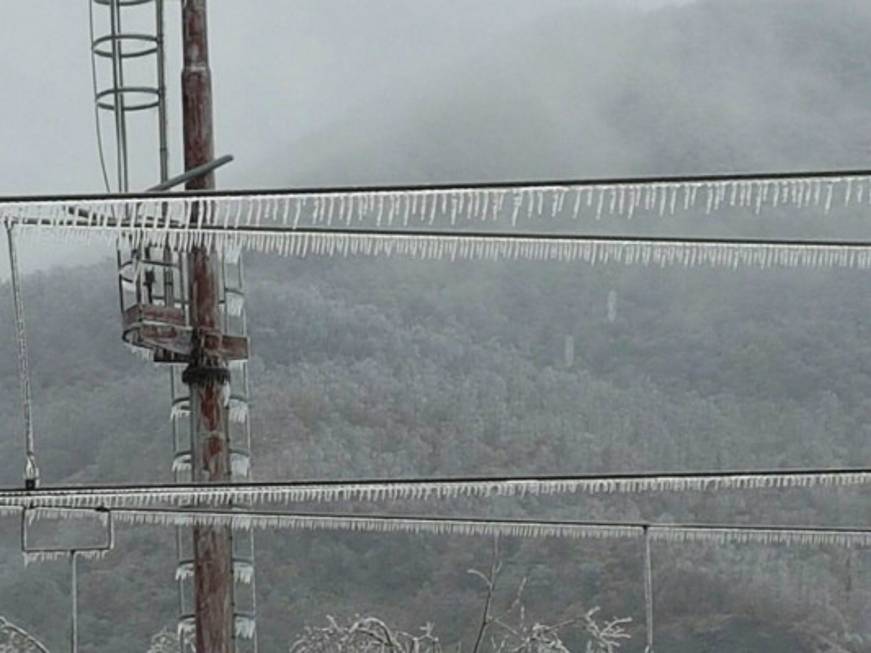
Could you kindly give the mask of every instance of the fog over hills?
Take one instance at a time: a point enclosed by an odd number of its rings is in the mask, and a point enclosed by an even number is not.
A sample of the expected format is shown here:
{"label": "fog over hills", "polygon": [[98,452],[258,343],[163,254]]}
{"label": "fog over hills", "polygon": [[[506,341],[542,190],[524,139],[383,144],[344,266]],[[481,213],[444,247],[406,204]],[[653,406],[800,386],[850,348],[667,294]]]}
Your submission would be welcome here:
{"label": "fog over hills", "polygon": [[[868,281],[862,271],[656,269],[565,264],[322,259],[293,260],[248,256],[256,478],[286,478],[579,472],[862,465],[871,460]],[[871,104],[871,8],[858,0],[703,0],[682,4],[498,0],[286,2],[211,2],[218,150],[238,157],[219,177],[224,187],[423,182],[867,166]],[[78,266],[29,274],[25,279],[41,467],[46,483],[151,481],[171,478],[166,374],[130,356],[121,345],[112,252],[72,256]],[[654,547],[657,651],[871,652],[869,554],[835,547],[663,546]],[[257,536],[261,651],[284,651],[306,624],[322,625],[326,615],[374,614],[409,632],[432,620],[445,646],[468,645],[480,621],[481,587],[465,570],[487,566],[491,542],[480,538],[269,532]],[[0,24],[17,64],[1,70],[22,101],[3,104],[0,193],[98,190],[82,5],[33,0],[17,9],[20,25]],[[366,508],[513,517],[859,526],[868,518],[865,491],[794,491],[375,505]],[[599,604],[603,615],[633,617],[625,653],[644,651],[644,609],[640,554],[634,543],[505,539],[505,595],[526,576],[531,619],[558,619]],[[150,635],[175,623],[173,533],[165,528],[121,529],[118,550],[104,562],[81,565],[81,651],[145,652]],[[16,520],[4,520],[0,535],[0,613],[38,634],[56,650],[64,649],[68,578],[64,566],[22,567]],[[826,217],[788,212],[584,226],[592,229],[850,235],[868,233],[867,216],[860,210]],[[10,301],[0,301],[0,484],[18,484],[21,472],[20,422]],[[23,252],[31,269],[59,260],[59,244],[37,243]],[[34,36],[38,18],[83,37],[40,44]],[[566,639],[569,650],[584,650],[583,632]],[[27,66],[40,51],[46,66],[37,73]],[[40,99],[57,93],[64,112]],[[575,342],[574,359],[566,358],[566,338]]]}

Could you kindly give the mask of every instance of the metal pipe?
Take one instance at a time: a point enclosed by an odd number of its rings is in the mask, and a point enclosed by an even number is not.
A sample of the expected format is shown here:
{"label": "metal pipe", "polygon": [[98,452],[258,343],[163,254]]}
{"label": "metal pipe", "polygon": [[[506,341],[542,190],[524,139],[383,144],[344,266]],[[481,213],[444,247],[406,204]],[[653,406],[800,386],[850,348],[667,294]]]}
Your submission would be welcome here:
{"label": "metal pipe", "polygon": [[169,175],[169,159],[167,125],[167,111],[165,56],[165,33],[164,10],[164,0],[155,0],[156,37],[157,43],[156,47],[157,65],[159,153],[159,171],[161,183],[166,181]]}
{"label": "metal pipe", "polygon": [[644,548],[644,568],[643,572],[644,584],[645,610],[646,640],[646,644],[645,653],[654,653],[654,628],[653,619],[654,615],[653,604],[654,600],[653,589],[653,578],[650,533],[650,526],[645,526],[643,530],[644,534],[644,540],[643,544]]}
{"label": "metal pipe", "polygon": [[178,175],[163,181],[161,183],[149,188],[147,192],[165,191],[212,172],[218,168],[234,160],[234,155],[225,155],[218,158],[198,166]]}
{"label": "metal pipe", "polygon": [[71,649],[72,653],[78,653],[78,613],[77,590],[77,559],[77,551],[74,550],[70,552],[71,578],[71,595],[72,599],[71,606]]}

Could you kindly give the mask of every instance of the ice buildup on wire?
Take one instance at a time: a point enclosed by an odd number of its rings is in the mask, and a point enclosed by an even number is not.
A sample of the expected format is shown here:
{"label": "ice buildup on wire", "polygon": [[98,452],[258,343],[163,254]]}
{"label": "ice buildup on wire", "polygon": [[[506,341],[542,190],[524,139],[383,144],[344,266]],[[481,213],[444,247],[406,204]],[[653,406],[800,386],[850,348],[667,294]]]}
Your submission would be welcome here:
{"label": "ice buildup on wire", "polygon": [[[256,623],[252,616],[237,613],[235,616],[235,622],[234,633],[236,638],[247,639],[252,639],[256,630]],[[192,615],[179,620],[177,629],[177,633],[179,640],[184,640],[192,636],[195,631],[195,619]]]}
{"label": "ice buildup on wire", "polygon": [[[647,543],[659,541],[676,543],[790,545],[831,545],[850,548],[871,548],[871,529],[835,529],[795,527],[715,526],[669,524],[596,523],[519,520],[510,520],[344,514],[306,514],[166,509],[120,509],[112,513],[117,522],[131,525],[187,527],[195,526],[228,527],[237,530],[347,531],[360,533],[479,537],[554,538],[583,540],[626,539],[647,539]],[[181,565],[177,573],[182,579],[191,571]],[[240,569],[237,579],[246,582],[242,576],[246,570]]]}
{"label": "ice buildup on wire", "polygon": [[17,509],[30,506],[69,508],[133,508],[153,506],[220,506],[232,503],[253,505],[328,502],[429,501],[462,498],[549,496],[572,494],[587,494],[591,495],[668,492],[707,492],[803,488],[864,487],[871,484],[871,470],[830,470],[826,471],[785,471],[721,473],[645,474],[596,477],[592,476],[542,478],[446,479],[228,484],[203,486],[191,485],[136,486],[97,488],[44,488],[33,491],[0,489],[0,508]]}
{"label": "ice buildup on wire", "polygon": [[[377,233],[386,229],[435,224],[437,218],[455,224],[487,223],[501,218],[515,226],[521,218],[528,223],[560,217],[634,217],[645,212],[654,216],[692,211],[715,212],[726,208],[762,212],[770,208],[829,212],[834,205],[854,206],[871,204],[871,174],[864,172],[643,180],[586,181],[549,184],[495,184],[490,186],[294,191],[266,194],[260,192],[196,195],[154,195],[78,199],[0,201],[0,220],[20,226],[22,232],[53,233],[62,237],[94,239],[113,243],[120,238],[135,246],[150,245],[186,250],[196,247],[215,247],[234,258],[242,248],[291,256],[402,256],[426,258],[520,259],[654,265],[870,267],[868,248],[860,243],[793,243],[769,244],[628,239],[620,240],[586,237],[522,238],[522,234],[501,238],[490,235]],[[194,208],[211,219],[190,223]],[[377,231],[360,231],[360,224],[378,226]],[[231,297],[230,311],[240,308]]]}

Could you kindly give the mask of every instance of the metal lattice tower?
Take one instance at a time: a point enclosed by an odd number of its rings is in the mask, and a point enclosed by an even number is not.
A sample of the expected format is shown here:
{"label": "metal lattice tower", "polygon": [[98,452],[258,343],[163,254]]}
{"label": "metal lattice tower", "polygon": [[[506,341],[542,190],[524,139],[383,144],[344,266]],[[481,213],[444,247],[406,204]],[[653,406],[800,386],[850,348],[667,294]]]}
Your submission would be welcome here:
{"label": "metal lattice tower", "polygon": [[[131,168],[130,124],[147,115],[157,116],[157,153],[146,147],[136,155],[155,157],[160,182],[166,182],[169,176],[165,75],[164,0],[90,0],[92,49],[94,60],[94,88],[97,116],[109,114],[114,125],[115,176],[118,192],[129,192],[135,172]],[[169,367],[172,407],[173,473],[177,482],[192,482],[191,465],[193,443],[189,392],[181,377],[188,360],[191,337],[186,255],[164,248],[133,248],[119,242],[117,254],[120,304],[124,342],[137,354]],[[250,439],[247,329],[243,269],[239,250],[223,252],[221,264],[220,307],[224,331],[225,355],[233,371],[233,382],[225,408],[230,437],[233,480],[250,480]],[[234,603],[236,650],[257,652],[253,534],[233,536]],[[193,559],[190,529],[176,529],[180,647],[192,652],[193,637],[183,636],[194,628],[192,593]],[[142,182],[141,186],[153,185],[153,177]],[[107,186],[110,178],[103,163]]]}

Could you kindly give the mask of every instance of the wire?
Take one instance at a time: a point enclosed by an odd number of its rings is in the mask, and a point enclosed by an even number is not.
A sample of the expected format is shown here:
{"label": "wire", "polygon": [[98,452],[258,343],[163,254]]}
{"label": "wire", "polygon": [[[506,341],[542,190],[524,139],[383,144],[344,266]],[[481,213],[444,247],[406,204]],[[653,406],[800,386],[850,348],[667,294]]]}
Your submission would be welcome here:
{"label": "wire", "polygon": [[120,193],[111,195],[93,194],[23,196],[0,197],[0,202],[81,201],[171,199],[193,199],[217,197],[238,198],[260,198],[289,195],[296,196],[336,196],[350,194],[421,193],[529,190],[559,190],[569,187],[586,189],[604,187],[610,188],[628,187],[647,188],[656,186],[722,184],[727,183],[834,182],[868,179],[871,175],[871,169],[847,169],[843,170],[832,170],[712,174],[689,176],[662,176],[515,181],[432,184],[311,187],[268,189],[205,190],[162,193],[150,192]]}
{"label": "wire", "polygon": [[[157,229],[171,233],[196,231],[211,234],[279,235],[322,236],[405,238],[495,241],[523,241],[632,244],[654,244],[684,246],[785,247],[804,247],[822,249],[871,248],[871,240],[793,239],[779,239],[716,237],[646,236],[619,234],[611,235],[533,232],[507,232],[394,229],[351,229],[312,227],[292,228],[288,226],[214,225],[195,230],[180,222],[171,221],[167,230],[165,218],[143,214],[134,219],[121,219],[89,210],[70,207],[68,213],[75,219],[55,226],[79,229],[110,230],[126,229],[137,230]],[[30,227],[49,226],[44,219],[36,217],[12,218],[16,224]]]}
{"label": "wire", "polygon": [[131,219],[118,219],[112,216],[70,207],[69,213],[74,219],[58,225],[46,224],[46,219],[35,217],[13,218],[14,223],[29,227],[50,227],[117,231],[119,229],[142,230],[153,229],[168,233],[242,234],[246,235],[330,236],[354,238],[438,239],[464,241],[496,241],[518,242],[527,241],[640,245],[649,244],[684,246],[714,246],[795,248],[836,249],[851,248],[862,249],[871,248],[871,240],[793,239],[776,239],[721,237],[639,236],[622,234],[610,235],[533,232],[506,232],[392,229],[349,229],[313,227],[294,228],[278,226],[224,225],[216,224],[197,230],[171,220],[168,230],[164,218],[146,215]]}
{"label": "wire", "polygon": [[646,640],[647,638],[645,653],[654,653],[654,623],[653,618],[654,614],[653,607],[654,598],[653,587],[653,574],[651,548],[650,526],[644,528],[644,586],[645,610]]}
{"label": "wire", "polygon": [[105,157],[100,116],[100,110],[98,104],[98,88],[96,55],[94,51],[95,32],[94,21],[94,7],[93,0],[84,0],[88,3],[89,11],[89,18],[90,52],[91,66],[92,86],[94,98],[94,112],[97,146],[100,166],[105,187],[107,193],[111,194],[111,190]]}
{"label": "wire", "polygon": [[198,485],[193,484],[70,486],[43,488],[32,491],[10,488],[0,490],[0,506],[13,507],[39,506],[102,507],[108,508],[141,507],[166,503],[188,505],[192,503],[221,504],[230,501],[272,503],[286,503],[400,500],[442,500],[466,497],[485,498],[499,496],[516,497],[573,494],[609,494],[632,493],[849,487],[868,486],[871,482],[871,468],[845,468],[841,469],[768,470],[583,475],[564,475],[309,481],[261,482]]}
{"label": "wire", "polygon": [[18,360],[19,382],[23,414],[25,439],[25,467],[24,472],[25,488],[35,489],[39,481],[39,471],[36,459],[32,414],[32,389],[29,360],[26,322],[18,259],[15,244],[12,224],[7,223],[6,228],[15,319],[16,337],[18,352]]}
{"label": "wire", "polygon": [[[612,539],[635,539],[647,536],[650,541],[718,543],[805,544],[871,547],[871,528],[804,526],[761,524],[734,525],[686,523],[661,523],[641,521],[600,521],[509,519],[407,515],[259,511],[240,507],[229,509],[202,509],[186,508],[113,508],[108,511],[114,522],[131,525],[174,526],[186,527],[196,525],[233,528],[238,530],[279,529],[322,531],[348,530],[353,532],[480,536],[502,535],[526,538]],[[82,510],[59,507],[41,509],[35,518],[42,520],[80,518],[85,516]]]}

